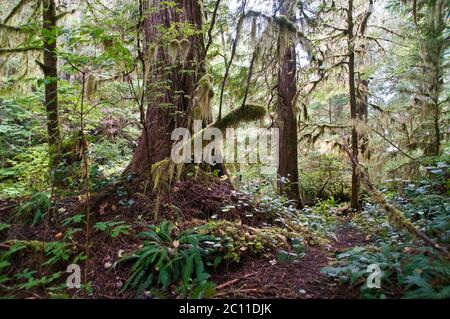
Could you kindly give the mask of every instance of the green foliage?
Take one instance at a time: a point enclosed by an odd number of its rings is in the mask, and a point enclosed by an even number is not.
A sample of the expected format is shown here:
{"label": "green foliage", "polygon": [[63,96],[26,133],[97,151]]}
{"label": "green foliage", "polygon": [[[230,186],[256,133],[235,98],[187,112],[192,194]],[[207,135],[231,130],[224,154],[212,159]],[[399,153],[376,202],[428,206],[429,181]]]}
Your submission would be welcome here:
{"label": "green foliage", "polygon": [[346,169],[345,164],[340,157],[330,153],[322,154],[315,152],[310,152],[302,162],[300,173],[300,186],[305,202],[313,202],[317,200],[326,200],[332,196],[338,202],[344,202],[350,200],[350,192],[348,180],[350,171]]}
{"label": "green foliage", "polygon": [[450,199],[448,195],[449,191],[448,176],[450,172],[449,168],[448,159],[444,157],[431,157],[424,159],[423,164],[425,167],[421,178],[414,181],[394,180],[385,185],[384,192],[390,194],[391,200],[403,211],[404,215],[429,236],[444,244],[450,243]]}
{"label": "green foliage", "polygon": [[255,228],[235,223],[224,221],[211,221],[207,223],[194,228],[194,231],[206,235],[211,235],[216,241],[210,243],[217,251],[217,255],[215,259],[215,263],[225,261],[235,263],[240,262],[242,258],[247,256],[260,257],[272,257],[273,253],[277,253],[281,254],[286,253],[294,259],[303,256],[303,251],[310,238],[308,233],[302,232],[298,227],[299,232],[293,231],[278,227]]}
{"label": "green foliage", "polygon": [[[339,279],[340,282],[348,282],[353,285],[361,285],[361,294],[363,298],[380,298],[404,296],[406,298],[450,298],[450,268],[448,262],[440,259],[436,252],[428,248],[423,247],[413,248],[405,246],[396,247],[381,242],[380,248],[362,247],[355,247],[337,256],[338,264],[334,266],[322,268],[322,271],[329,276]],[[370,264],[378,264],[382,270],[381,289],[372,288],[368,288],[366,282],[368,276],[367,269]],[[429,255],[433,256],[431,259]]]}
{"label": "green foliage", "polygon": [[[194,297],[200,286],[205,288],[212,286],[205,280],[209,277],[206,272],[207,267],[214,268],[223,262],[238,263],[246,256],[263,257],[272,257],[274,253],[281,258],[280,262],[290,261],[303,256],[307,244],[305,237],[310,238],[309,234],[296,232],[276,227],[270,227],[259,229],[227,221],[211,221],[195,227],[180,234],[175,241],[171,235],[172,231],[170,224],[164,223],[158,227],[153,226],[151,232],[143,234],[154,239],[153,245],[144,245],[144,249],[148,246],[151,251],[155,250],[159,252],[156,259],[160,258],[162,265],[170,265],[168,272],[174,283],[180,277],[182,283],[177,290],[184,295],[189,295],[190,291]],[[141,255],[145,257],[145,252],[141,250]],[[153,266],[157,269],[161,269],[161,266]],[[138,276],[137,270],[133,273]]]}
{"label": "green foliage", "polygon": [[270,179],[252,178],[250,181],[242,183],[240,186],[240,191],[251,198],[258,198],[256,213],[264,214],[265,218],[269,221],[272,221],[282,215],[296,213],[295,202],[282,195],[277,195],[275,187]]}
{"label": "green foliage", "polygon": [[94,225],[94,229],[104,232],[107,232],[113,239],[120,236],[126,236],[130,234],[129,231],[131,230],[131,226],[124,223],[126,222],[123,221],[109,221],[105,222],[98,222]]}
{"label": "green foliage", "polygon": [[[60,285],[56,283],[63,275],[65,270],[64,265],[71,263],[77,263],[85,258],[82,252],[77,255],[71,246],[63,242],[51,242],[31,241],[16,240],[6,242],[10,249],[0,251],[0,289],[6,289],[6,294],[13,294],[18,291],[29,290],[40,288],[59,290]],[[33,266],[37,269],[41,269],[41,266],[46,266],[40,271],[29,269]],[[24,260],[26,261],[18,264],[17,260]],[[43,255],[45,260],[41,261]]]}
{"label": "green foliage", "polygon": [[62,272],[58,272],[54,273],[49,276],[43,276],[39,278],[34,277],[37,271],[30,271],[26,268],[23,272],[15,274],[14,277],[17,281],[25,281],[25,282],[17,284],[17,289],[22,290],[28,290],[32,289],[36,287],[47,286],[54,282],[54,281],[62,276]]}
{"label": "green foliage", "polygon": [[47,171],[48,167],[47,148],[47,144],[41,144],[45,137],[41,126],[40,126],[42,119],[33,115],[33,111],[37,108],[36,101],[37,96],[32,95],[26,98],[8,99],[0,99],[0,142],[0,198],[15,198],[21,196],[31,195],[30,189],[44,190],[48,184]]}
{"label": "green foliage", "polygon": [[[331,231],[335,228],[337,221],[335,217],[326,210],[321,210],[317,208],[307,208],[300,210],[296,208],[296,203],[282,195],[277,194],[276,187],[270,179],[256,179],[240,184],[240,191],[245,195],[256,200],[255,205],[256,207],[255,212],[264,216],[264,220],[285,228],[291,229],[301,234],[305,241],[311,244],[322,244],[327,241],[326,237],[332,236]],[[326,204],[319,203],[318,205],[327,205],[331,208],[330,204],[335,205],[334,201],[325,201]]]}
{"label": "green foliage", "polygon": [[436,239],[440,242],[446,244],[450,244],[450,199],[444,196],[428,194],[430,195],[420,195],[415,197],[408,203],[401,208],[408,219],[412,220],[417,227],[424,230],[426,234]]}
{"label": "green foliage", "polygon": [[[52,188],[52,195],[69,215],[60,223],[61,215],[53,214],[49,227],[56,227],[61,242],[8,241],[0,252],[0,290],[45,290],[54,297],[62,291],[59,283],[63,264],[85,258],[82,254],[76,256],[75,248],[86,224],[86,216],[72,210],[72,198],[85,193],[85,180],[93,196],[121,177],[137,145],[145,116],[138,108],[157,105],[162,113],[176,112],[171,124],[182,125],[188,112],[201,119],[218,116],[219,92],[223,83],[222,119],[211,124],[222,129],[241,126],[260,120],[260,126],[283,128],[283,119],[278,116],[283,96],[279,81],[281,63],[277,57],[293,44],[309,55],[299,60],[293,111],[298,120],[299,184],[307,208],[300,210],[286,196],[277,194],[276,172],[267,178],[258,165],[239,165],[238,181],[232,180],[238,199],[211,213],[213,221],[193,222],[198,226],[180,233],[167,221],[142,234],[143,246],[126,259],[134,262],[126,289],[133,288],[138,294],[157,286],[165,293],[175,286],[182,296],[197,298],[210,297],[215,287],[207,273],[221,263],[236,263],[248,256],[274,258],[284,263],[303,256],[308,245],[324,246],[336,238],[336,231],[343,219],[348,226],[361,230],[377,243],[374,247],[356,248],[339,255],[337,264],[324,270],[328,274],[362,287],[364,297],[448,297],[448,265],[439,259],[434,251],[421,247],[423,243],[391,227],[379,206],[366,203],[362,214],[348,214],[337,206],[350,199],[351,167],[347,157],[335,146],[350,136],[349,91],[342,79],[348,77],[345,58],[349,43],[338,30],[346,30],[346,12],[337,8],[332,1],[317,1],[317,6],[297,8],[301,16],[307,8],[310,28],[302,28],[282,14],[265,15],[243,8],[251,17],[251,25],[229,3],[221,4],[210,34],[209,24],[216,1],[204,1],[201,27],[183,18],[153,30],[157,35],[147,47],[141,21],[158,10],[167,8],[181,15],[176,1],[160,1],[160,7],[140,8],[136,1],[114,1],[106,8],[100,1],[91,1],[75,24],[60,15],[55,30],[43,30],[39,7],[35,11],[28,1],[4,1],[6,14],[12,10],[14,14],[0,28],[0,200],[11,199],[20,204],[11,216],[8,208],[0,223],[0,238],[11,238],[22,223],[36,225],[44,219],[51,206],[49,164],[44,85],[58,80],[59,123],[62,135],[61,164],[54,174],[60,183]],[[446,23],[449,7],[442,1],[417,1],[415,11],[409,2],[388,0],[385,10],[373,10],[373,20],[387,22],[381,27],[368,24],[362,13],[371,11],[366,5],[355,5],[356,36],[354,44],[358,109],[368,97],[368,125],[358,125],[358,133],[367,134],[368,144],[362,143],[359,160],[366,166],[373,183],[395,175],[395,179],[383,186],[384,195],[418,228],[441,244],[450,244],[450,201],[448,119],[448,70],[449,44]],[[40,47],[43,41],[57,42],[58,77],[42,79],[42,71],[34,61],[42,59],[37,52],[6,54],[10,45],[17,48]],[[143,220],[131,225],[106,217],[93,226],[96,236],[141,244],[131,233]],[[175,167],[163,161],[154,165],[152,175],[155,188],[175,194]],[[368,263],[379,263],[385,273],[383,289],[375,291],[363,286]],[[192,54],[192,36],[200,36],[210,44],[206,59],[199,62],[199,54]],[[134,183],[115,190],[119,206],[131,210],[137,197],[130,199],[128,186],[140,185]],[[197,165],[194,172],[189,168],[185,176],[195,176],[194,182],[210,185],[208,180],[220,177],[217,169],[203,175]],[[222,221],[235,211],[244,212],[246,218],[259,226],[251,227],[238,221]],[[436,131],[440,131],[442,156],[423,157],[435,153]],[[175,195],[169,204],[180,216],[186,213]],[[193,92],[171,92],[176,81],[193,88]],[[89,172],[82,172],[82,155],[88,155]],[[158,196],[156,207],[165,210],[165,196]],[[197,83],[187,83],[190,75],[200,73]],[[81,126],[88,142],[82,148],[80,134]],[[256,54],[251,75],[249,59],[254,49]],[[240,106],[248,92],[248,100],[261,102]],[[161,95],[172,96],[170,103],[161,103]],[[310,40],[316,49],[326,44],[327,51],[311,50]],[[236,40],[236,52],[230,53],[234,36]],[[177,166],[177,177],[182,178],[182,166]],[[229,75],[224,83],[224,72],[229,66]],[[193,105],[191,110],[186,109],[188,99]],[[284,180],[287,189],[293,184]],[[367,86],[360,80],[370,80]]]}
{"label": "green foliage", "polygon": [[63,226],[67,226],[75,224],[80,224],[78,223],[84,222],[85,216],[86,215],[80,214],[66,218],[63,222]]}
{"label": "green foliage", "polygon": [[[380,212],[380,208],[376,205],[367,204],[363,212],[353,218],[349,225],[361,228],[373,238],[378,244],[373,247],[356,247],[337,256],[337,264],[323,269],[325,273],[332,277],[338,278],[341,282],[347,282],[361,287],[362,296],[368,298],[402,297],[407,298],[449,298],[450,266],[448,260],[443,259],[433,248],[423,247],[421,242],[404,233],[399,232],[387,223],[385,214]],[[392,201],[414,225],[439,243],[447,244],[449,235],[448,198],[435,192],[442,190],[439,186],[443,183],[434,184],[427,178],[414,185],[411,181],[402,192],[405,197],[402,197],[396,192],[385,189],[385,192],[392,192]],[[366,270],[369,264],[377,264],[381,267],[383,274],[381,289],[369,289],[365,283],[368,276]]]}
{"label": "green foliage", "polygon": [[0,168],[8,166],[8,159],[12,158],[25,150],[33,142],[35,138],[33,135],[33,131],[38,122],[31,112],[23,107],[15,100],[2,98],[0,101],[0,119],[1,117],[0,126]]}
{"label": "green foliage", "polygon": [[37,192],[32,195],[30,200],[20,205],[17,209],[17,215],[22,219],[27,222],[31,222],[32,226],[39,222],[43,220],[49,209],[51,204],[50,195],[48,192]]}
{"label": "green foliage", "polygon": [[175,238],[173,236],[173,225],[166,221],[157,226],[150,226],[150,230],[141,234],[144,239],[143,247],[130,256],[124,258],[122,261],[133,259],[134,263],[131,269],[131,275],[124,287],[126,290],[128,287],[136,289],[137,296],[141,294],[150,287],[154,282],[165,288],[167,288],[173,283],[181,281],[181,285],[177,288],[180,293],[194,297],[207,297],[211,295],[213,286],[207,283],[208,278],[210,277],[205,268],[206,261],[210,256],[214,250],[209,243],[215,244],[212,236],[186,232]]}
{"label": "green foliage", "polygon": [[336,206],[336,204],[333,196],[330,197],[330,198],[324,201],[319,202],[316,206],[316,211],[320,213],[325,213],[329,211],[329,209]]}

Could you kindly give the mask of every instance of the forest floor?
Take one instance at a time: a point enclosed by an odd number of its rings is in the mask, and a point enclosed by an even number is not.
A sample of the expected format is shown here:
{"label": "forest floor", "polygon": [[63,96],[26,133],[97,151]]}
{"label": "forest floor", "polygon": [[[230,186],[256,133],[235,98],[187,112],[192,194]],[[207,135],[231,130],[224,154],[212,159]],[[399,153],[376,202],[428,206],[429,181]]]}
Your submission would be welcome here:
{"label": "forest floor", "polygon": [[359,230],[341,225],[335,234],[336,238],[323,248],[315,247],[309,247],[304,257],[288,263],[277,263],[264,259],[249,259],[237,267],[233,267],[213,275],[213,280],[218,284],[217,288],[218,292],[214,297],[225,298],[274,298],[307,299],[356,299],[361,294],[357,288],[340,285],[326,277],[320,270],[334,262],[336,253],[357,246],[363,246],[370,243],[366,235]]}
{"label": "forest floor", "polygon": [[[321,268],[334,263],[336,254],[352,247],[365,245],[369,243],[368,236],[358,229],[348,226],[345,218],[340,221],[332,239],[326,245],[320,246],[311,245],[307,247],[303,257],[287,262],[277,262],[274,255],[260,257],[244,256],[240,263],[228,263],[219,267],[212,275],[212,281],[216,283],[216,292],[213,298],[288,298],[309,299],[358,298],[360,293],[357,288],[346,286],[332,280],[321,273]],[[70,297],[107,298],[135,298],[132,291],[122,292],[120,288],[124,285],[129,275],[129,267],[114,267],[120,258],[122,252],[134,251],[142,244],[142,240],[136,234],[145,230],[145,223],[135,217],[142,203],[137,203],[133,209],[121,209],[120,220],[132,225],[133,231],[127,236],[120,237],[113,240],[104,232],[93,232],[89,252],[89,262],[85,264],[87,277],[91,281],[92,293],[88,296],[77,291],[72,293]],[[50,226],[45,226],[43,222],[38,226],[27,226],[19,222],[12,225],[6,235],[3,235],[0,241],[7,242],[13,240],[38,240],[47,242],[60,239],[68,230],[63,224],[63,219],[54,217]],[[78,212],[75,198],[67,198],[59,204],[58,212],[65,212],[65,218],[73,216]],[[12,207],[14,203],[0,202],[0,222],[10,221],[14,211]],[[16,259],[13,266],[23,268],[24,264],[32,268],[37,266],[35,262],[42,263],[42,259],[34,261],[26,255],[20,259]],[[40,289],[19,292],[20,296],[30,298],[45,298],[46,292]],[[96,221],[103,220],[113,220],[118,217],[116,212],[113,216],[103,213],[105,207],[95,216]],[[195,218],[186,222],[185,228],[202,221]],[[109,207],[114,207],[112,199],[108,199]],[[82,246],[82,239],[73,238]],[[172,297],[177,298],[176,293],[172,290]]]}

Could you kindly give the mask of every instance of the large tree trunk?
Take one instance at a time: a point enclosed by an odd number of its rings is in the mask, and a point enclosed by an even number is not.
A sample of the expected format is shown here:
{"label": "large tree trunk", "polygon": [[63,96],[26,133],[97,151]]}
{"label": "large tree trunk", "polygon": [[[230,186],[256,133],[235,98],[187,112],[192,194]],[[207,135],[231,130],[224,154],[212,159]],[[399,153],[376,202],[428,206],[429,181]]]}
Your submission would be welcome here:
{"label": "large tree trunk", "polygon": [[[189,49],[185,63],[179,61],[174,64],[170,54],[168,41],[164,39],[160,31],[162,27],[165,31],[171,26],[182,23],[188,23],[198,31],[202,30],[202,14],[200,0],[176,0],[176,7],[169,7],[161,0],[148,0],[144,12],[151,12],[145,19],[143,23],[146,55],[152,67],[148,81],[147,93],[148,105],[144,128],[128,170],[135,174],[149,174],[151,165],[164,159],[170,157],[172,145],[171,134],[176,127],[188,127],[188,121],[192,108],[192,96],[198,81],[203,74],[203,61],[205,57],[203,37],[200,32],[189,36]],[[148,57],[152,44],[157,46],[156,59]]]}
{"label": "large tree trunk", "polygon": [[[355,75],[355,63],[354,40],[354,34],[353,30],[354,26],[353,17],[353,0],[348,0],[347,19],[348,28],[347,32],[349,64],[349,88],[350,108],[352,121],[357,121],[357,102],[356,98]],[[352,161],[352,185],[351,204],[351,208],[360,211],[361,209],[359,202],[360,180],[360,176],[358,166]],[[358,143],[358,133],[354,124],[353,124],[351,141],[352,145],[352,155],[356,162],[358,161],[359,150]]]}
{"label": "large tree trunk", "polygon": [[56,9],[54,0],[43,0],[43,28],[45,32],[42,37],[43,41],[43,52],[44,62],[42,66],[45,79],[45,103],[47,118],[48,141],[49,147],[50,168],[53,172],[57,167],[59,163],[60,132],[58,108],[58,96],[57,91],[58,87],[57,70],[57,63],[56,44],[57,40],[56,21]]}
{"label": "large tree trunk", "polygon": [[[299,188],[298,163],[298,152],[297,119],[296,114],[294,111],[295,105],[293,105],[295,96],[297,92],[296,81],[296,52],[295,43],[290,43],[286,50],[280,47],[282,55],[281,59],[277,85],[279,96],[279,101],[277,107],[277,116],[280,130],[279,139],[279,163],[278,174],[279,178],[286,178],[290,181],[286,185],[282,180],[279,184],[280,191],[286,194],[290,199],[295,200],[300,208],[304,207]],[[294,0],[285,0],[280,9],[280,13],[291,19],[295,18],[293,8]]]}

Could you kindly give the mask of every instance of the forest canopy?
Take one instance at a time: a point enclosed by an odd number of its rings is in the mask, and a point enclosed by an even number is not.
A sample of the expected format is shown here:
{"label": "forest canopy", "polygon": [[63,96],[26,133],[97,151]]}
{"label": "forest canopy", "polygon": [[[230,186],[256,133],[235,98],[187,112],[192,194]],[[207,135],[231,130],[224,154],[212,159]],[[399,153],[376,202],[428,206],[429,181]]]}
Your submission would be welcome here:
{"label": "forest canopy", "polygon": [[450,2],[441,0],[0,0],[0,297],[5,298],[355,298],[450,298],[450,272],[448,248],[450,243],[449,39]]}

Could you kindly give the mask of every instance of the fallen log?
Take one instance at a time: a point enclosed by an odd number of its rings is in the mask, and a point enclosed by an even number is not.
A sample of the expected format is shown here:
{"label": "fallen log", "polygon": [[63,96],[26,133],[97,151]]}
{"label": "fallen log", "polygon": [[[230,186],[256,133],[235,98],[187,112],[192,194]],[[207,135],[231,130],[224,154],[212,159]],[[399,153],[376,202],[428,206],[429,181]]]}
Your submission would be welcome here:
{"label": "fallen log", "polygon": [[449,259],[449,254],[447,249],[437,243],[409,221],[400,210],[387,202],[386,198],[371,182],[366,171],[352,154],[349,149],[345,144],[340,144],[351,160],[359,169],[361,179],[372,196],[373,199],[387,212],[390,223],[395,227],[403,229],[407,231],[411,234],[421,239],[429,246],[437,250],[444,258]]}

